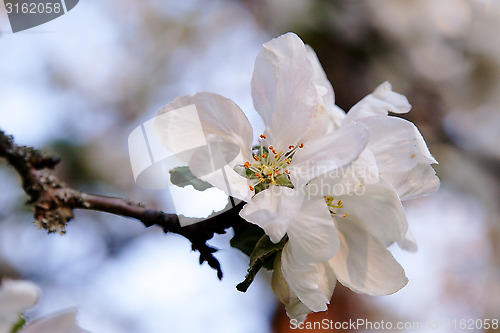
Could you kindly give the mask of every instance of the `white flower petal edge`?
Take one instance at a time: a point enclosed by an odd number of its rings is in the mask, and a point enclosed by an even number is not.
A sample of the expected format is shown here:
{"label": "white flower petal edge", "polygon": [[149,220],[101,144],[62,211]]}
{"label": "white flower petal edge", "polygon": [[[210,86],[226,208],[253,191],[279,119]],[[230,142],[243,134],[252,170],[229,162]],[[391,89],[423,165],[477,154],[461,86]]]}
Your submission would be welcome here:
{"label": "white flower petal edge", "polygon": [[11,327],[18,321],[19,317],[25,310],[33,307],[37,303],[40,291],[36,285],[30,281],[3,279],[0,290],[0,332],[10,332]]}
{"label": "white flower petal edge", "polygon": [[294,295],[308,308],[312,311],[317,312],[326,310],[333,292],[336,281],[332,267],[326,264],[327,262],[303,264],[297,261],[293,254],[293,243],[288,242],[284,248],[281,257],[281,272],[286,282],[290,289],[290,298]]}
{"label": "white flower petal edge", "polygon": [[[285,306],[288,317],[302,322],[306,319],[307,315],[313,311],[302,302],[288,284],[283,274],[282,265],[282,256],[276,256],[271,283],[273,290],[277,297]],[[320,292],[325,296],[321,296],[321,299],[325,300],[325,307],[328,303],[336,284],[336,279],[334,274],[332,268],[324,263],[309,264],[313,272],[312,276],[317,278],[317,284],[313,284],[313,293]],[[321,303],[320,307],[324,306]]]}
{"label": "white flower petal edge", "polygon": [[417,252],[418,250],[418,245],[415,238],[409,228],[403,239],[397,243],[400,248],[409,252]]}
{"label": "white flower petal edge", "polygon": [[371,295],[388,295],[396,292],[405,286],[408,282],[404,270],[394,258],[390,252],[382,242],[372,235],[355,225],[347,223],[338,223],[337,227],[339,231],[340,247],[336,255],[328,261],[332,267],[339,282],[356,292]]}
{"label": "white flower petal edge", "polygon": [[347,118],[353,120],[357,120],[373,116],[387,116],[388,112],[399,113],[406,113],[410,111],[411,106],[407,98],[403,95],[393,91],[390,82],[384,82],[376,88],[373,92],[362,99],[351,108],[347,114]]}
{"label": "white flower petal edge", "polygon": [[380,172],[390,172],[398,170],[407,170],[411,169],[418,163],[432,164],[437,162],[430,153],[422,136],[414,124],[404,119],[395,117],[383,116],[376,116],[358,120],[370,129],[370,139],[367,146],[375,156]]}
{"label": "white flower petal edge", "polygon": [[323,137],[310,141],[305,142],[304,149],[297,151],[289,168],[291,172],[290,178],[295,187],[300,188],[312,179],[336,169],[342,168],[350,164],[356,160],[366,146],[370,134],[367,128],[361,123],[352,122]]}
{"label": "white flower petal edge", "polygon": [[349,224],[358,226],[376,238],[380,240],[387,246],[403,239],[408,229],[408,225],[404,210],[399,198],[396,192],[389,183],[382,178],[376,183],[363,185],[361,194],[350,193],[336,196],[335,199],[342,200],[343,207],[337,209],[337,213],[334,217],[339,224]]}
{"label": "white flower petal edge", "polygon": [[52,316],[48,318],[43,318],[35,321],[29,324],[26,328],[21,331],[21,333],[89,333],[89,331],[83,329],[77,326],[76,321],[76,310],[70,310]]}
{"label": "white flower petal edge", "polygon": [[276,186],[272,185],[269,189],[260,192],[253,197],[243,208],[240,212],[240,216],[246,220],[259,226],[263,229],[270,238],[272,242],[277,243],[281,240],[287,231],[291,221],[296,215],[300,211],[304,197],[300,192],[284,186]]}
{"label": "white flower petal edge", "polygon": [[[318,101],[315,115],[313,119],[313,123],[316,122],[320,126],[333,126],[328,130],[332,130],[340,127],[344,118],[346,117],[346,113],[335,104],[335,97],[333,88],[325,73],[321,64],[314,50],[308,45],[306,45],[307,56],[313,67],[313,81],[316,87],[318,94]],[[326,119],[320,117],[323,112]]]}
{"label": "white flower petal edge", "polygon": [[412,169],[408,171],[385,173],[384,176],[394,187],[397,191],[402,201],[433,194],[440,188],[440,181],[436,174],[435,170],[428,164],[423,164],[419,163]]}
{"label": "white flower petal edge", "polygon": [[[243,164],[245,160],[251,160],[251,149],[253,134],[251,125],[241,109],[231,100],[213,93],[202,92],[191,96],[183,96],[177,98],[159,111],[154,123],[154,127],[164,146],[188,164],[192,173],[199,178],[207,181],[230,195],[242,200],[249,200],[251,193],[248,187],[248,181],[236,173],[232,168],[237,164]],[[229,145],[236,145],[240,153],[233,161],[225,161],[224,156],[218,157],[214,151],[197,150],[195,153],[192,148],[204,146],[208,143],[223,143]],[[226,176],[219,170],[210,170],[214,158],[220,159],[217,164],[229,164],[224,169]],[[185,107],[195,105],[196,111]]]}
{"label": "white flower petal edge", "polygon": [[371,133],[367,148],[373,151],[382,176],[394,187],[403,201],[431,194],[437,191],[439,187],[439,180],[430,164],[437,164],[436,160],[432,157],[422,136],[414,124],[400,118],[387,116],[389,111],[396,113],[406,113],[412,108],[405,96],[393,91],[390,83],[384,81],[375,91],[364,98],[349,110],[345,121],[354,120],[361,122],[367,126]]}
{"label": "white flower petal edge", "polygon": [[439,187],[439,180],[436,175],[430,164],[438,163],[430,153],[422,136],[414,124],[401,118],[382,116],[375,116],[359,120],[370,129],[370,139],[367,146],[375,156],[380,173],[396,190],[400,196],[401,200],[405,200],[434,193]]}
{"label": "white flower petal edge", "polygon": [[264,47],[255,60],[255,67],[251,83],[253,101],[255,109],[261,116],[266,126],[266,133],[273,145],[277,151],[285,151],[290,144],[297,144],[309,125],[315,112],[317,100],[317,90],[312,81],[313,75],[313,68],[307,57],[306,49],[301,39],[295,33],[287,33],[264,44]]}

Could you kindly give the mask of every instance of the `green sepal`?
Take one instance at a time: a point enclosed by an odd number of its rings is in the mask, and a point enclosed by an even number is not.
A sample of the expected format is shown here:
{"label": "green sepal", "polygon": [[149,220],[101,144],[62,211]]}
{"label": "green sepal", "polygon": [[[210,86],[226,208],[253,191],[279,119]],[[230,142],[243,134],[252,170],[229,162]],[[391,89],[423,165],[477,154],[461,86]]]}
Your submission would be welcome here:
{"label": "green sepal", "polygon": [[245,223],[234,229],[235,233],[233,237],[230,241],[231,246],[238,249],[247,255],[250,256],[254,250],[258,242],[262,237],[265,233],[263,229],[256,225],[251,223]]}
{"label": "green sepal", "polygon": [[254,280],[256,275],[260,269],[264,266],[268,269],[272,269],[274,261],[276,254],[280,253],[283,248],[288,240],[288,236],[285,235],[282,240],[278,243],[273,243],[267,235],[265,235],[260,238],[255,247],[250,257],[250,266],[248,270],[247,274],[244,280],[236,286],[237,291],[246,292],[249,287]]}
{"label": "green sepal", "polygon": [[254,172],[242,165],[237,165],[232,169],[241,176],[246,178],[249,179],[258,179]]}
{"label": "green sepal", "polygon": [[20,331],[24,326],[26,323],[26,321],[21,315],[18,320],[12,327],[9,333],[16,333]]}
{"label": "green sepal", "polygon": [[291,188],[295,188],[294,187],[288,176],[286,174],[282,174],[274,178],[277,186],[283,186]]}
{"label": "green sepal", "polygon": [[179,187],[185,187],[189,185],[192,185],[194,189],[199,191],[203,191],[214,186],[194,176],[190,171],[189,167],[185,166],[180,166],[182,167],[177,167],[173,169],[169,170],[171,183]]}

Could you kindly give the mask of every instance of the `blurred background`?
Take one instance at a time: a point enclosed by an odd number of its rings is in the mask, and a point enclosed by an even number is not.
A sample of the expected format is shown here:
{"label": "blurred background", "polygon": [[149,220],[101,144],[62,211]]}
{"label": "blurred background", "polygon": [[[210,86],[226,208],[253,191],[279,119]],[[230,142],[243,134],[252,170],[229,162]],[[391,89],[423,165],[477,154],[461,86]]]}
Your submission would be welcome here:
{"label": "blurred background", "polygon": [[[70,13],[41,26],[12,35],[3,4],[0,8],[0,129],[14,136],[18,144],[34,146],[62,157],[57,176],[75,188],[99,194],[125,197],[168,212],[173,208],[163,193],[142,189],[135,185],[128,154],[127,137],[134,128],[155,116],[158,109],[180,95],[204,91],[216,92],[235,101],[247,114],[259,134],[263,126],[254,112],[249,89],[254,60],[263,43],[289,30],[296,33],[316,51],[335,90],[337,104],[346,111],[383,81],[391,81],[394,90],[406,95],[414,108],[405,117],[417,125],[440,164],[435,167],[442,183],[436,195],[403,203],[410,225],[420,247],[416,254],[390,248],[409,276],[410,283],[395,295],[380,297],[360,296],[338,285],[328,312],[309,316],[310,322],[328,318],[335,321],[354,320],[420,322],[425,326],[405,329],[400,332],[432,332],[428,325],[438,323],[438,332],[457,332],[453,320],[500,319],[500,67],[500,3],[495,0],[335,0],[236,0],[232,1],[82,0]],[[231,231],[210,241],[215,247],[225,275],[221,282],[207,265],[198,266],[198,253],[191,252],[190,243],[178,235],[165,235],[155,227],[145,229],[139,222],[106,214],[80,211],[69,225],[65,237],[36,230],[16,173],[0,160],[0,276],[30,279],[42,286],[43,298],[27,315],[32,319],[77,306],[79,325],[95,333],[220,332],[291,332],[283,307],[278,304],[269,285],[269,276],[261,272],[245,295],[234,289],[246,273],[249,258],[229,246]],[[474,327],[467,332],[494,332]]]}

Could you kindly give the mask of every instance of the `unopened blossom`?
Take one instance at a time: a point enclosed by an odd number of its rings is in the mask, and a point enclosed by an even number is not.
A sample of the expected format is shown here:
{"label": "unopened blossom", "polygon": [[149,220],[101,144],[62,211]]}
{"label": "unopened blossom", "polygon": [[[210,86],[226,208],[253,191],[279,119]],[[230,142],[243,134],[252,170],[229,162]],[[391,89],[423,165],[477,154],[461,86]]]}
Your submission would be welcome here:
{"label": "unopened blossom", "polygon": [[[14,327],[20,320],[21,316],[25,310],[32,308],[38,301],[40,291],[38,287],[31,281],[2,279],[0,289],[0,333],[11,333]],[[83,333],[87,332],[76,325],[75,318],[76,314],[76,310],[70,310],[36,320],[15,331],[18,333]]]}

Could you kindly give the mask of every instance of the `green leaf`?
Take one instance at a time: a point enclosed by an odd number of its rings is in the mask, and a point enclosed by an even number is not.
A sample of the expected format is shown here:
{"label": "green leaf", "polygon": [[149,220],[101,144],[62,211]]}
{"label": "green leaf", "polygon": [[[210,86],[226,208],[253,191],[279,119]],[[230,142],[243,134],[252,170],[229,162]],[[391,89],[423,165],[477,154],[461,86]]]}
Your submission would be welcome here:
{"label": "green leaf", "polygon": [[191,184],[195,189],[199,191],[203,191],[214,186],[196,177],[191,173],[190,169],[186,166],[181,167],[177,167],[173,169],[169,170],[170,176],[170,180],[173,184],[183,188]]}
{"label": "green leaf", "polygon": [[233,237],[230,241],[231,246],[238,249],[247,255],[250,256],[254,250],[255,246],[261,238],[265,234],[263,229],[256,225],[251,223],[245,223],[238,227],[233,229],[235,233]]}
{"label": "green leaf", "polygon": [[250,266],[244,281],[236,286],[237,291],[246,292],[249,287],[254,280],[256,275],[260,269],[264,266],[269,269],[272,268],[274,259],[276,255],[280,253],[288,240],[288,236],[285,235],[282,240],[278,243],[273,243],[267,235],[263,235],[257,243],[250,257]]}
{"label": "green leaf", "polygon": [[10,333],[16,333],[20,331],[24,326],[26,323],[26,321],[21,315],[18,320],[12,327]]}

